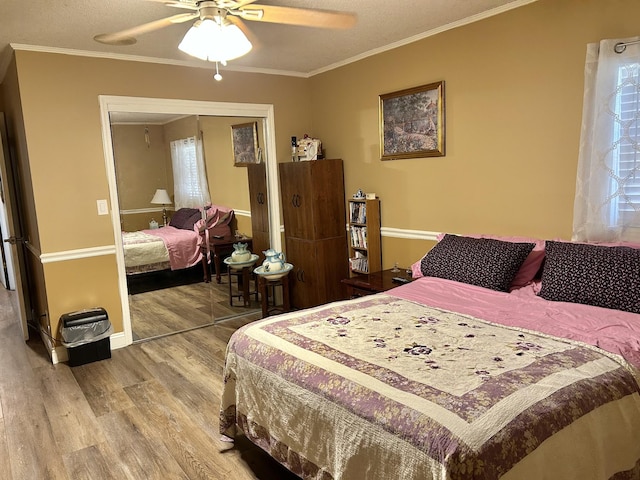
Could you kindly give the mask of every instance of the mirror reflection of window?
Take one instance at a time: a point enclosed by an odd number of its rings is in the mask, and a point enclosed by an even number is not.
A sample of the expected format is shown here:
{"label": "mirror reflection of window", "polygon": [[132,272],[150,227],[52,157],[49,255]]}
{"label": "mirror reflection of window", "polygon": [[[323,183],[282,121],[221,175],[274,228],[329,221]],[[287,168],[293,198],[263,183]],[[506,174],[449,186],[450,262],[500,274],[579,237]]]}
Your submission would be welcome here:
{"label": "mirror reflection of window", "polygon": [[175,205],[176,209],[187,207],[194,208],[209,204],[211,202],[205,164],[202,152],[202,143],[194,137],[187,138],[173,141],[170,143],[174,184]]}

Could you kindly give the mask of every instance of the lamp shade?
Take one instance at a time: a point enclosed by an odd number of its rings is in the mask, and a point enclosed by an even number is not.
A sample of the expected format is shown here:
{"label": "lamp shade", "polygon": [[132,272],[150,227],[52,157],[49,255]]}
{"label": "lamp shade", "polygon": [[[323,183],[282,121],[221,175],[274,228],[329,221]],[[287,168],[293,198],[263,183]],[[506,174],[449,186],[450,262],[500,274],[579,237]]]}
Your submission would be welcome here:
{"label": "lamp shade", "polygon": [[160,204],[167,205],[172,203],[171,199],[166,189],[157,189],[150,203],[155,204]]}
{"label": "lamp shade", "polygon": [[224,23],[219,23],[210,19],[205,19],[195,23],[186,34],[178,47],[182,51],[197,58],[214,62],[223,62],[237,58],[246,54],[252,49],[252,45],[245,35],[236,25]]}

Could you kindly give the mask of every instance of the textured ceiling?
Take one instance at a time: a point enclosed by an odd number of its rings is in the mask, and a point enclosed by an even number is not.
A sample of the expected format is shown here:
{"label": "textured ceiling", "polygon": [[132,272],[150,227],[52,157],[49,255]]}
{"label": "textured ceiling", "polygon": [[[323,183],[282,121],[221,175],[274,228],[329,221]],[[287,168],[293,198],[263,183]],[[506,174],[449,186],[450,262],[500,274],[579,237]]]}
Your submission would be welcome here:
{"label": "textured ceiling", "polygon": [[[521,6],[534,0],[324,0],[257,0],[256,4],[278,5],[301,8],[317,8],[357,13],[358,23],[350,30],[331,30],[254,22],[245,22],[260,44],[247,55],[230,62],[229,69],[278,72],[306,76],[341,65],[376,52],[421,38],[437,32]],[[176,48],[192,22],[177,24],[139,36],[136,44],[128,46],[109,46],[94,42],[93,35],[114,32],[187,11],[166,6],[160,3],[142,0],[0,0],[0,68],[10,54],[9,44],[15,44],[16,48],[32,48],[56,51],[62,49],[105,56],[126,56],[147,57],[202,66],[207,63],[191,58]]]}

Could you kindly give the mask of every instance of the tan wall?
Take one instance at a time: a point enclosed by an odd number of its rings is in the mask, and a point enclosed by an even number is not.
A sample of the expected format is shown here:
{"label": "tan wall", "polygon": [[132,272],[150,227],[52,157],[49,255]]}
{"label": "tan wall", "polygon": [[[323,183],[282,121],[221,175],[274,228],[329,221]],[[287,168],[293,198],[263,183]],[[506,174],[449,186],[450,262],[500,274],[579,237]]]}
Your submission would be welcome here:
{"label": "tan wall", "polygon": [[[312,78],[313,133],[323,141],[327,156],[344,158],[347,196],[359,189],[379,194],[383,227],[463,233],[480,232],[570,238],[583,96],[583,78],[586,44],[605,38],[637,35],[640,4],[637,0],[542,0],[538,2],[383,53]],[[446,120],[446,157],[386,161],[379,160],[378,95],[445,80]],[[395,260],[408,265],[429,247],[431,242],[384,240],[383,247],[384,267],[390,267]]]}
{"label": "tan wall", "polygon": [[[168,144],[164,139],[164,127],[159,125],[113,125],[111,130],[116,168],[119,204],[120,209],[137,209],[154,207],[149,203],[157,188],[164,188],[171,192],[168,176],[167,153]],[[145,130],[148,130],[149,147],[145,140]]]}
{"label": "tan wall", "polygon": [[116,331],[122,331],[121,303],[118,290],[113,288],[114,277],[117,279],[117,265],[114,255],[108,256],[99,256],[61,262],[52,262],[44,265],[44,274],[46,279],[64,279],[64,282],[56,281],[48,281],[47,290],[50,312],[55,308],[57,312],[51,319],[51,331],[55,338],[59,338],[59,318],[62,313],[75,311],[79,309],[99,306],[105,308]]}
{"label": "tan wall", "polygon": [[250,210],[247,172],[245,167],[234,167],[233,151],[231,133],[231,126],[234,125],[254,122],[258,122],[258,138],[260,147],[264,148],[264,140],[261,135],[263,120],[259,118],[235,117],[212,117],[204,116],[199,118],[203,133],[204,144],[212,203],[226,205],[235,209]]}
{"label": "tan wall", "polygon": [[[570,236],[581,113],[585,44],[605,38],[637,35],[640,4],[637,0],[540,0],[535,3],[386,52],[308,79],[229,72],[220,84],[213,81],[209,70],[21,51],[17,52],[17,75],[24,119],[35,204],[31,223],[37,223],[43,253],[114,244],[110,218],[96,215],[96,199],[108,198],[97,95],[118,95],[275,104],[278,161],[289,161],[290,136],[308,133],[323,140],[327,157],[344,158],[347,196],[359,189],[376,192],[382,201],[382,226],[429,231],[480,232],[566,238]],[[441,80],[446,81],[446,157],[381,162],[379,158],[378,95]],[[56,268],[45,268],[46,284],[74,292],[71,300],[49,295],[51,319],[70,309],[86,307],[89,299],[110,301],[117,293],[115,270],[105,269],[100,286],[82,280],[96,263],[91,259],[57,263]],[[397,261],[403,266],[417,259],[429,246],[430,242],[383,238],[384,267]],[[111,312],[117,332],[122,329],[120,312]]]}
{"label": "tan wall", "polygon": [[[169,160],[171,163],[170,156],[170,143],[173,141],[192,137],[197,135],[199,126],[198,116],[187,116],[164,125],[164,135],[168,150]],[[173,191],[173,185],[171,185],[171,191]]]}
{"label": "tan wall", "polygon": [[[166,188],[171,195],[172,191],[171,166],[168,144],[164,138],[164,127],[160,125],[131,125],[115,124],[111,129],[116,171],[121,226],[124,231],[133,231],[148,228],[152,217],[161,222],[162,213],[122,213],[123,210],[131,210],[159,208],[149,203],[157,188]],[[149,146],[147,143],[145,134],[149,139]]]}
{"label": "tan wall", "polygon": [[[109,198],[100,122],[98,95],[116,95],[214,101],[275,104],[276,140],[278,151],[288,152],[290,132],[310,125],[306,101],[309,97],[308,81],[303,79],[231,72],[225,72],[224,80],[219,83],[212,79],[211,70],[23,51],[16,51],[16,66],[29,150],[28,155],[42,253],[59,253],[71,250],[114,245],[114,234],[110,216],[97,216],[96,200]],[[122,313],[111,299],[119,297],[116,267],[100,270],[100,283],[86,280],[96,275],[94,256],[86,259],[52,262],[44,271],[46,286],[74,293],[65,298],[48,292],[48,307],[53,332],[57,330],[57,320],[62,313],[91,306],[111,304],[109,313],[116,332],[122,331]],[[109,255],[102,261],[115,263],[115,258]]]}

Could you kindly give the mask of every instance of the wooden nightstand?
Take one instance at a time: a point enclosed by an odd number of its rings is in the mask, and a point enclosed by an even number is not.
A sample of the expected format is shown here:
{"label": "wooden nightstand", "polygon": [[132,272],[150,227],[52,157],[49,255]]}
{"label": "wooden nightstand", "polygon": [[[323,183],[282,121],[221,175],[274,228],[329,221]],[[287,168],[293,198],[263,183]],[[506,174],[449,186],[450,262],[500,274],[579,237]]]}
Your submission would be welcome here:
{"label": "wooden nightstand", "polygon": [[392,281],[392,277],[400,277],[412,281],[411,274],[407,274],[405,269],[401,269],[397,272],[392,272],[391,269],[381,271],[368,274],[362,274],[349,278],[342,279],[342,283],[345,285],[347,298],[351,298],[363,296],[386,291],[401,285],[404,283],[396,283]]}

